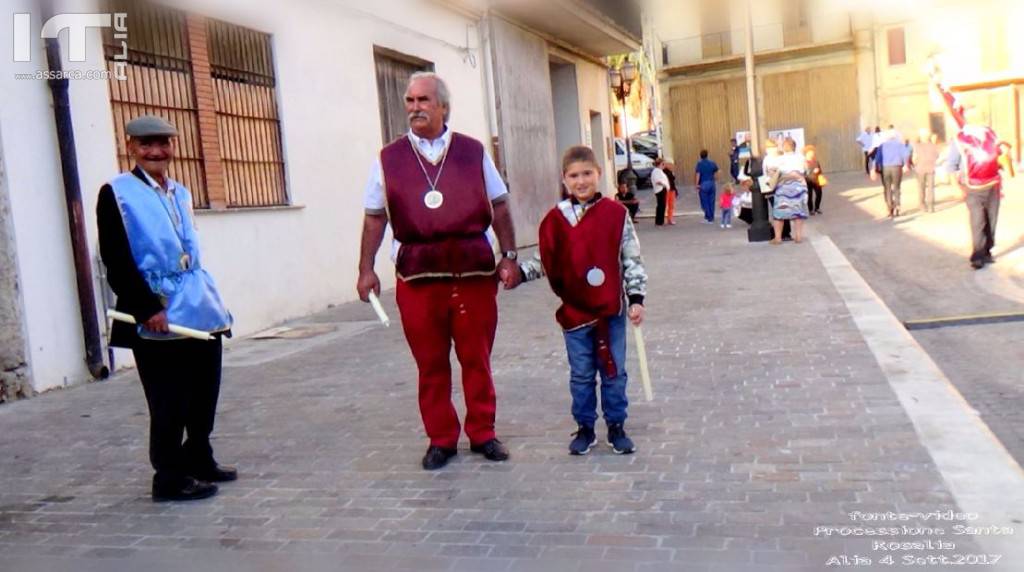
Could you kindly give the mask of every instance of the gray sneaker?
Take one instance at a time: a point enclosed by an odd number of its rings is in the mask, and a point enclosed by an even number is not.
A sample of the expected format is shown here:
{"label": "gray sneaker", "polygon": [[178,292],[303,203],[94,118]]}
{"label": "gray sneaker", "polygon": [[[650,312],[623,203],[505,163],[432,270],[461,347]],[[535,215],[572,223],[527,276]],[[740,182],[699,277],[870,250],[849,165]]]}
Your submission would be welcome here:
{"label": "gray sneaker", "polygon": [[580,456],[588,454],[597,440],[594,428],[582,425],[578,425],[578,432],[573,433],[574,438],[569,446],[570,455]]}

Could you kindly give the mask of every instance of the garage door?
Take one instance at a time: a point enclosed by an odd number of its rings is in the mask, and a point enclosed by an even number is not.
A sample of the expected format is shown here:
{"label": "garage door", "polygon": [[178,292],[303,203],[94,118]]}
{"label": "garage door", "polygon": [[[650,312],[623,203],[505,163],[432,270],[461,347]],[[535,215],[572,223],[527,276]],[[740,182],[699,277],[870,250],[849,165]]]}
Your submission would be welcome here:
{"label": "garage door", "polygon": [[796,128],[804,128],[806,143],[815,145],[823,165],[829,172],[858,170],[863,168],[863,155],[855,141],[860,129],[858,125],[859,107],[855,65],[837,65],[808,70],[769,75],[763,78],[763,90],[765,125],[769,131]]}
{"label": "garage door", "polygon": [[681,175],[685,184],[693,184],[693,168],[702,149],[708,149],[711,159],[718,163],[724,175],[728,173],[730,142],[736,132],[748,129],[745,79],[734,80],[716,81],[675,87],[670,90],[672,136],[677,175]]}

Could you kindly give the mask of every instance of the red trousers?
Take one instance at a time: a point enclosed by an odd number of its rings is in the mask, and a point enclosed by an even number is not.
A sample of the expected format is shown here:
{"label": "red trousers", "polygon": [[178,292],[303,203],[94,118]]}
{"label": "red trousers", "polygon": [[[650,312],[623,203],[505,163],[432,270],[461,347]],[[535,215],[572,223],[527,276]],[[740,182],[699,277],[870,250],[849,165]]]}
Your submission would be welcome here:
{"label": "red trousers", "polygon": [[463,388],[467,410],[465,428],[471,444],[481,444],[495,437],[496,398],[491,371],[490,359],[497,325],[497,279],[493,276],[454,279],[423,279],[407,282],[399,280],[397,288],[397,302],[401,314],[403,329],[419,371],[419,403],[422,420],[432,445],[456,449],[460,434],[459,418],[452,402],[452,372],[450,356],[453,341],[463,376]]}

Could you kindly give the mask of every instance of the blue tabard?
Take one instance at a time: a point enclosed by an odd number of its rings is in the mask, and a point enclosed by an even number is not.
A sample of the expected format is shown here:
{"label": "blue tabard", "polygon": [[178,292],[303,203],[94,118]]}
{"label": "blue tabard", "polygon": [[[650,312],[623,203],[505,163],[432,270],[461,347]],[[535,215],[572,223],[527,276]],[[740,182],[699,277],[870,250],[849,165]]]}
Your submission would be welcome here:
{"label": "blue tabard", "polygon": [[[169,196],[160,193],[131,173],[125,173],[112,180],[110,184],[118,203],[134,260],[141,274],[151,289],[164,303],[169,323],[212,333],[225,332],[231,328],[233,320],[223,303],[212,278],[201,266],[199,242],[192,218],[191,194],[182,184],[168,179],[173,189]],[[139,336],[148,339],[179,339],[181,336],[158,334],[138,327]],[[180,223],[175,225],[175,216]]]}

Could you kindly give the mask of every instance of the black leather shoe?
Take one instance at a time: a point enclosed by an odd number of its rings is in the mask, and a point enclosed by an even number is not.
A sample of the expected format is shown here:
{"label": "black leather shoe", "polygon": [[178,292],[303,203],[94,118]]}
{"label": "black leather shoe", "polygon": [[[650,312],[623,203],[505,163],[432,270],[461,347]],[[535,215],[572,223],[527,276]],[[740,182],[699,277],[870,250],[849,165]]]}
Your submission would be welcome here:
{"label": "black leather shoe", "polygon": [[986,264],[994,264],[996,261],[994,257],[990,254],[988,254],[983,258],[983,262]]}
{"label": "black leather shoe", "polygon": [[471,445],[471,451],[475,453],[482,454],[487,460],[499,462],[507,460],[509,457],[508,449],[496,438],[479,445]]}
{"label": "black leather shoe", "polygon": [[236,481],[238,477],[238,473],[236,467],[216,464],[213,467],[196,471],[191,474],[195,479],[211,483]]}
{"label": "black leather shoe", "polygon": [[440,469],[447,465],[450,459],[458,454],[456,449],[448,449],[437,446],[430,446],[422,460],[422,465],[425,470],[431,471]]}
{"label": "black leather shoe", "polygon": [[177,487],[153,486],[152,495],[153,502],[187,501],[204,499],[214,496],[218,491],[218,486],[207,482],[199,481],[191,477],[186,477],[181,486]]}

